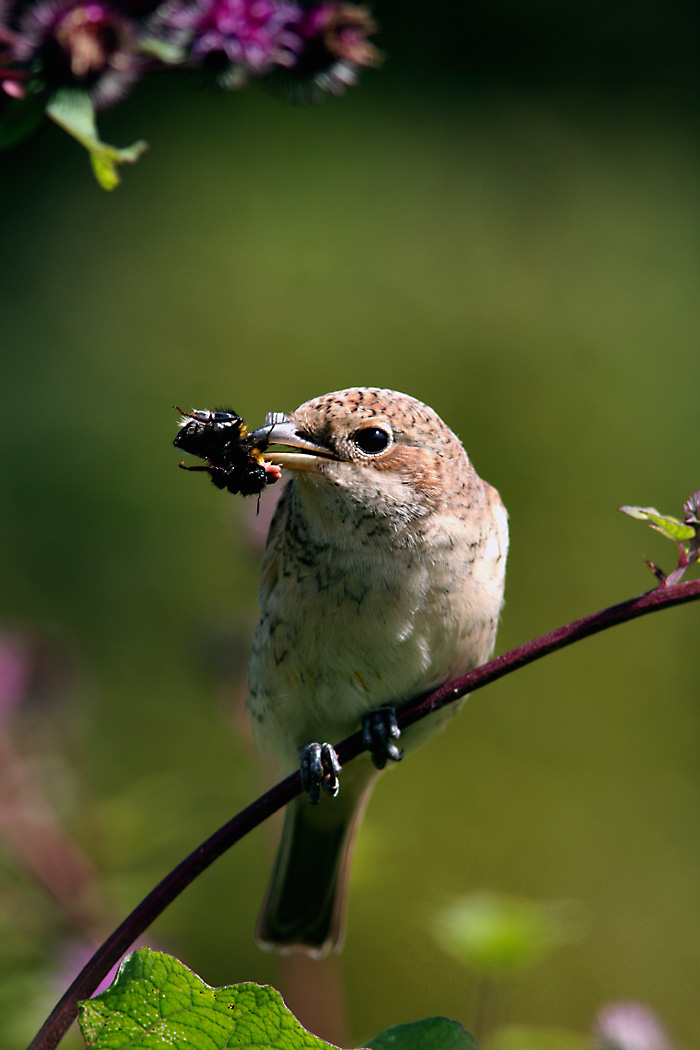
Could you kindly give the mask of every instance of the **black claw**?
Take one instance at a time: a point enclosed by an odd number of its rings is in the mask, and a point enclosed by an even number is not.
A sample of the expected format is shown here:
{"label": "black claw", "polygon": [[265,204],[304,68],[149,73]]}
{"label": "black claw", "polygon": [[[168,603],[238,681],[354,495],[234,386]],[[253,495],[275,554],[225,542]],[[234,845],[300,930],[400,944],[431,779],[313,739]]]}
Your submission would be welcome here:
{"label": "black claw", "polygon": [[394,708],[390,707],[385,707],[362,716],[362,724],[363,742],[370,752],[374,765],[379,769],[383,769],[389,759],[398,763],[403,757],[403,751],[392,741],[399,739],[400,733]]}
{"label": "black claw", "polygon": [[307,793],[311,804],[319,804],[321,788],[328,797],[336,797],[339,791],[339,782],[338,775],[342,769],[335,750],[331,744],[314,742],[308,745],[302,750],[300,758],[300,771],[302,790]]}

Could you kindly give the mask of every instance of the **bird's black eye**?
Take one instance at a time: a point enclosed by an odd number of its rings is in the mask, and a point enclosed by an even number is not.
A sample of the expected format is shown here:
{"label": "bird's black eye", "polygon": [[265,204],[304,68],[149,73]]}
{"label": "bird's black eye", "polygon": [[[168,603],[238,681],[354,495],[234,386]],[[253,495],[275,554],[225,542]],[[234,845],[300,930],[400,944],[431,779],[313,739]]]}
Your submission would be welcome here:
{"label": "bird's black eye", "polygon": [[370,455],[375,455],[385,450],[388,446],[390,442],[390,436],[386,430],[376,427],[368,427],[356,430],[352,436],[353,443],[363,452]]}

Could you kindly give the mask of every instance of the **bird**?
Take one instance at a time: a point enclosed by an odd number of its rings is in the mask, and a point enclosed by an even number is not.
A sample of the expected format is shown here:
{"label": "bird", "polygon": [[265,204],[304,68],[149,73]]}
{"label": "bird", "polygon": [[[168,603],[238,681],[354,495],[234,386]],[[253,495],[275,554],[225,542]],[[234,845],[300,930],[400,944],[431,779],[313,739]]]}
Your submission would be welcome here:
{"label": "bird", "polygon": [[[249,663],[247,706],[259,748],[272,752],[284,774],[301,769],[303,793],[287,805],[281,840],[254,934],[261,947],[286,952],[298,950],[320,959],[343,944],[346,891],[354,842],[371,790],[387,762],[398,761],[448,720],[458,704],[429,715],[399,736],[395,713],[398,706],[485,662],[492,653],[503,600],[508,539],[508,516],[497,490],[478,476],[458,438],[431,407],[406,394],[375,387],[355,387],[315,397],[289,414],[271,413],[258,433],[269,444],[263,458],[291,476],[272,517],[261,567],[260,614]],[[361,727],[369,749],[340,770],[333,745]]]}

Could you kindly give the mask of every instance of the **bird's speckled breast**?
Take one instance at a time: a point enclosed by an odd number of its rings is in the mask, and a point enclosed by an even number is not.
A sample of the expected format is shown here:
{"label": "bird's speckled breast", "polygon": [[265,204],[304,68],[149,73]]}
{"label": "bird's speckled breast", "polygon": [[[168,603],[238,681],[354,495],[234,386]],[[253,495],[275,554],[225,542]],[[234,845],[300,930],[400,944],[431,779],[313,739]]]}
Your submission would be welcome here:
{"label": "bird's speckled breast", "polygon": [[[388,703],[396,705],[486,660],[493,646],[502,597],[508,525],[499,499],[488,485],[480,514],[418,518],[399,535],[394,518],[368,513],[360,503],[353,506],[323,478],[291,483],[277,509],[263,565],[260,621],[255,637],[249,672],[249,706],[257,736],[294,769],[300,748],[314,739],[336,743],[358,727],[362,714]],[[319,485],[324,505],[321,515],[317,503]]]}

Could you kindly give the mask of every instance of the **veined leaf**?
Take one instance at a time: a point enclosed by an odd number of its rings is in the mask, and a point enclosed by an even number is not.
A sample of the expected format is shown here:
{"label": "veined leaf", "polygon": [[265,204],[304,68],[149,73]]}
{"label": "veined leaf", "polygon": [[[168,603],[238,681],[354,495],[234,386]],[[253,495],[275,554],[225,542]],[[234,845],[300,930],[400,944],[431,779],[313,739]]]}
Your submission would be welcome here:
{"label": "veined leaf", "polygon": [[250,1050],[329,1050],[329,1044],[305,1030],[285,1005],[279,992],[268,986],[247,983],[214,989],[174,957],[142,947],[124,960],[112,985],[104,992],[80,1004],[79,1023],[88,1047],[98,1050],[151,1050],[165,1046],[190,1050],[221,1050],[225,1047],[245,1047]]}

